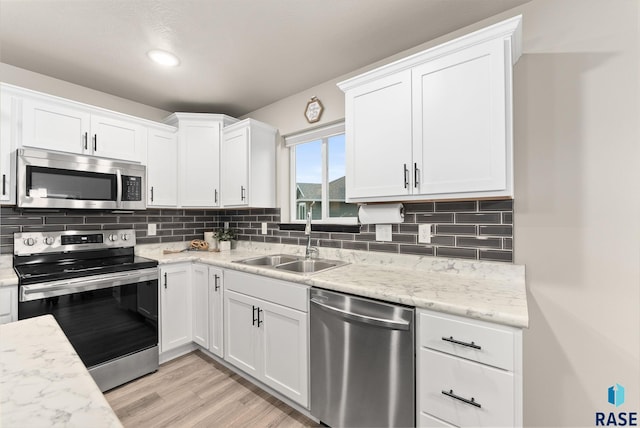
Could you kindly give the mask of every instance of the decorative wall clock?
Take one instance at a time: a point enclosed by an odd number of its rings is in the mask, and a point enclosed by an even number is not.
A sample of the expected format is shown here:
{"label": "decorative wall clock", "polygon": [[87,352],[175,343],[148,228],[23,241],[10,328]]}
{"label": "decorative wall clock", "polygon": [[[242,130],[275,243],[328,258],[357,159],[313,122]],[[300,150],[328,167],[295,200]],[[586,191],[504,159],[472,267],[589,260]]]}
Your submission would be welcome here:
{"label": "decorative wall clock", "polygon": [[324,109],[320,101],[317,97],[313,96],[307,103],[304,115],[309,123],[314,123],[320,120],[321,115]]}

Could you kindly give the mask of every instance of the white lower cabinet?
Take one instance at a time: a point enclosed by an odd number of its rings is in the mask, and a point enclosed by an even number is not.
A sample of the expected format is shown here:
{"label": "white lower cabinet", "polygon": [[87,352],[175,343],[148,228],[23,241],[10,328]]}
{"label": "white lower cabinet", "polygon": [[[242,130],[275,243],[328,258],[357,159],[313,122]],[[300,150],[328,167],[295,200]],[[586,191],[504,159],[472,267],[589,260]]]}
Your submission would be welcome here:
{"label": "white lower cabinet", "polygon": [[307,287],[287,282],[234,271],[225,271],[224,314],[225,341],[224,350],[225,360],[234,365],[276,391],[305,407],[308,407],[308,291]]}
{"label": "white lower cabinet", "polygon": [[420,427],[446,426],[475,427],[522,426],[522,335],[519,329],[466,318],[418,309],[417,364],[417,420]]}
{"label": "white lower cabinet", "polygon": [[18,285],[9,285],[11,286],[0,287],[0,324],[3,324],[15,321],[17,321],[18,317],[18,311],[17,307],[18,299],[17,293]]}
{"label": "white lower cabinet", "polygon": [[223,294],[223,270],[215,267],[202,264],[196,263],[192,265],[191,279],[193,298],[193,312],[192,316],[193,338],[193,342],[208,350],[215,355],[223,358],[223,319],[222,315],[223,305],[222,292]]}
{"label": "white lower cabinet", "polygon": [[210,352],[222,358],[224,356],[223,335],[223,301],[224,279],[224,270],[212,266],[208,266],[208,272],[209,278],[208,282],[209,294],[209,344],[208,348]]}
{"label": "white lower cabinet", "polygon": [[201,346],[206,349],[209,347],[209,318],[210,314],[209,307],[209,287],[208,283],[209,279],[208,269],[207,265],[193,264],[191,272],[192,300],[193,298],[192,307],[193,312],[192,321],[192,332],[193,342]]}
{"label": "white lower cabinet", "polygon": [[159,292],[161,309],[160,338],[160,352],[162,353],[192,342],[192,292],[191,277],[192,263],[179,263],[175,264],[161,265],[160,270]]}

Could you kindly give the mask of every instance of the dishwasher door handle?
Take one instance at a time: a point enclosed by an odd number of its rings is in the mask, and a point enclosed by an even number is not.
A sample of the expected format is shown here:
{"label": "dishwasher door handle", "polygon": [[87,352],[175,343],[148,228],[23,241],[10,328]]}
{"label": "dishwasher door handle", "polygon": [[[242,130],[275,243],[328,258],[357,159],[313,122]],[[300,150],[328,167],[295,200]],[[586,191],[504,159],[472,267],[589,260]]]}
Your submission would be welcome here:
{"label": "dishwasher door handle", "polygon": [[380,318],[370,316],[351,312],[322,303],[312,298],[310,302],[327,311],[337,314],[341,317],[366,324],[397,330],[410,330],[410,321],[402,321]]}

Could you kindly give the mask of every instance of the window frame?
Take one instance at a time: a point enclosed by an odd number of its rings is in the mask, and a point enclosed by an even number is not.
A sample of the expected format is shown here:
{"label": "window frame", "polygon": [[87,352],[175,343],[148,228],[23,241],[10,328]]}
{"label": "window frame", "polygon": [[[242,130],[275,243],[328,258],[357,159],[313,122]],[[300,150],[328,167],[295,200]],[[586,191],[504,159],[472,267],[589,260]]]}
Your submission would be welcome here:
{"label": "window frame", "polygon": [[342,121],[297,134],[285,137],[285,145],[289,150],[290,162],[289,189],[290,223],[305,223],[305,220],[296,218],[299,210],[299,205],[296,198],[297,192],[296,167],[296,153],[295,149],[298,145],[315,141],[321,140],[322,173],[321,194],[322,208],[321,219],[313,220],[313,224],[358,224],[358,217],[329,217],[330,209],[328,198],[329,185],[328,180],[329,163],[328,160],[328,141],[331,137],[345,133],[345,122]]}

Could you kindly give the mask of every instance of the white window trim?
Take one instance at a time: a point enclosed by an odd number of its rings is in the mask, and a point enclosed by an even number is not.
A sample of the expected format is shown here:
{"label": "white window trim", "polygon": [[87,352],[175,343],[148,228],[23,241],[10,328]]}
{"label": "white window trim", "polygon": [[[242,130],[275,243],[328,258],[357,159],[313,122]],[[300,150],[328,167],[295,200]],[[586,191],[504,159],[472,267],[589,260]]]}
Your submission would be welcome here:
{"label": "white window trim", "polygon": [[358,224],[358,217],[329,217],[328,188],[328,178],[327,143],[328,139],[333,136],[345,133],[345,124],[343,121],[319,128],[317,128],[306,132],[284,137],[285,147],[290,148],[290,180],[289,187],[290,223],[305,223],[305,220],[301,220],[297,219],[297,212],[298,208],[295,197],[297,189],[296,176],[296,166],[295,145],[302,144],[317,140],[322,140],[321,150],[322,162],[322,201],[328,201],[322,204],[322,220],[313,220],[313,224]]}

